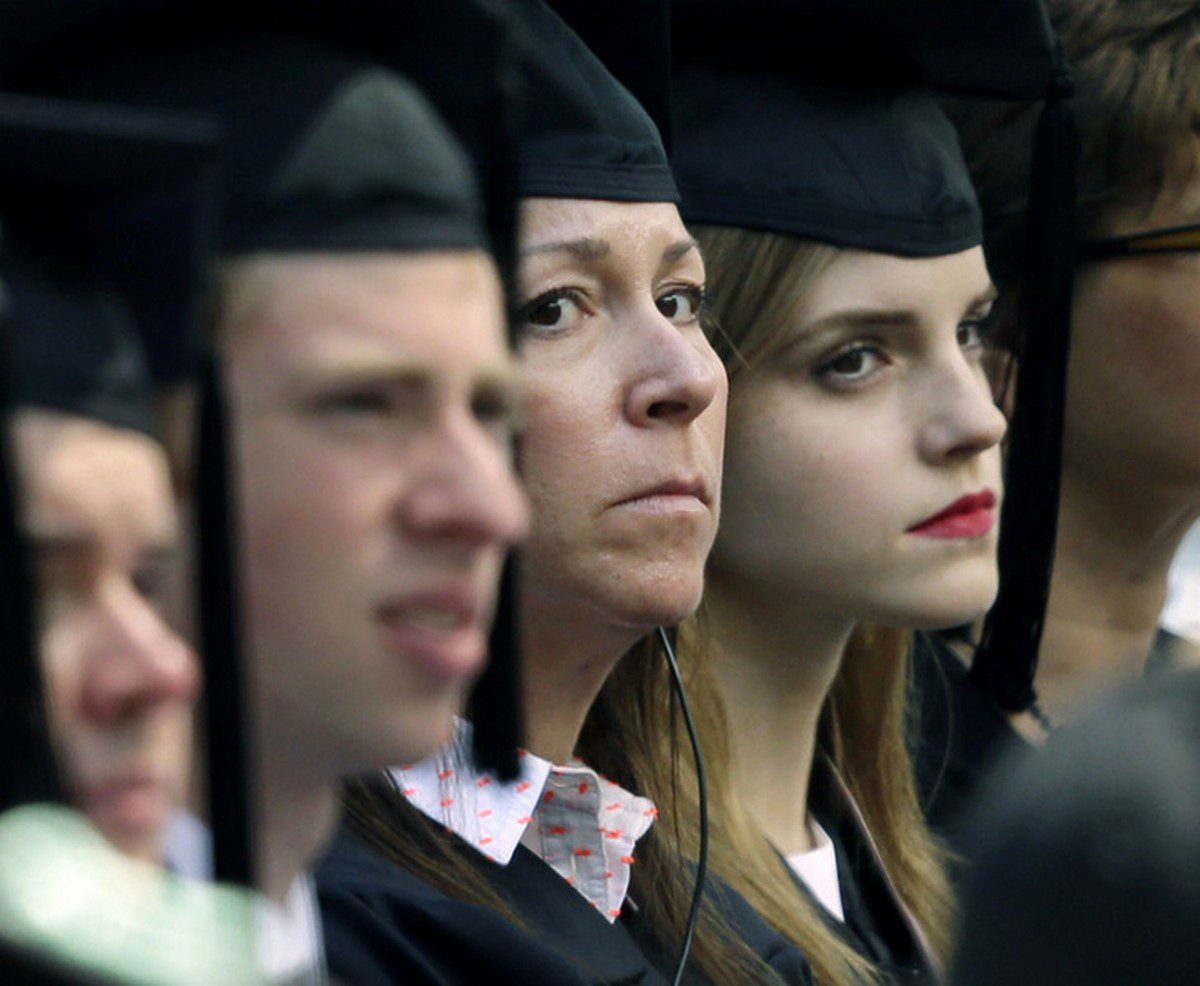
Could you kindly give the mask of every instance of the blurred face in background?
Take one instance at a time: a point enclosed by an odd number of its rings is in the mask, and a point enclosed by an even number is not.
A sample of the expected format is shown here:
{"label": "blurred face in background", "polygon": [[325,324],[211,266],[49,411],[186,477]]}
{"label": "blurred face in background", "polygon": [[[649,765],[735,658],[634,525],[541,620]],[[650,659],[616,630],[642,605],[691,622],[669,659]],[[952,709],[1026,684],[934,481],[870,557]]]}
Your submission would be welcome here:
{"label": "blurred face in background", "polygon": [[[1200,250],[1130,255],[1082,264],[1077,271],[1073,299],[1071,344],[1064,437],[1064,466],[1095,488],[1132,491],[1136,497],[1150,491],[1195,508],[1200,502]],[[1193,146],[1191,167],[1178,166],[1178,174],[1149,206],[1111,210],[1099,236],[1123,236],[1200,222],[1200,150]]]}
{"label": "blurred face in background", "polygon": [[188,782],[193,706],[200,684],[197,658],[162,616],[161,599],[178,545],[166,455],[159,443],[138,432],[56,412],[26,409],[15,414],[14,432],[25,501],[24,522],[40,587],[40,639],[52,731],[69,793],[75,803],[118,849],[141,859],[160,862],[167,824],[183,801]]}

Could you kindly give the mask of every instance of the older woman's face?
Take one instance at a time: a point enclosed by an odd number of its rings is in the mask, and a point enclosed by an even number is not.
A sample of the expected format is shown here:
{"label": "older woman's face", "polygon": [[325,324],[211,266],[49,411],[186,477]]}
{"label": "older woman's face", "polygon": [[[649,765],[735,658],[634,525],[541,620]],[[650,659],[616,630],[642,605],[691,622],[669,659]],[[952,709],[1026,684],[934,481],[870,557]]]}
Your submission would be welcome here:
{"label": "older woman's face", "polygon": [[520,462],[532,504],[532,532],[523,557],[526,603],[542,617],[583,626],[595,623],[638,630],[676,622],[697,607],[702,592],[704,564],[715,534],[718,515],[727,384],[722,365],[702,332],[698,317],[706,272],[698,250],[672,204],[533,199],[523,205],[520,355],[527,390]]}

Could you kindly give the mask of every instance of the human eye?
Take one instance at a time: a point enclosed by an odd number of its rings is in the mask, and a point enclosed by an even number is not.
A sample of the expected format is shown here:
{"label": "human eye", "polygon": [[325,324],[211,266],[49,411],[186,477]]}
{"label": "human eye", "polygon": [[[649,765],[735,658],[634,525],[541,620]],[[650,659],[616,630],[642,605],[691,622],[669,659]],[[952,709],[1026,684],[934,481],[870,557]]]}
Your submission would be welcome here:
{"label": "human eye", "polygon": [[384,386],[356,385],[331,391],[321,396],[316,403],[317,410],[325,414],[334,415],[359,416],[386,415],[392,408],[393,402],[390,394]]}
{"label": "human eye", "polygon": [[472,413],[476,420],[501,442],[508,442],[516,428],[518,413],[518,401],[515,393],[510,387],[490,386],[482,386],[472,395],[471,406]]}
{"label": "human eye", "polygon": [[518,311],[518,322],[522,328],[543,334],[556,334],[571,329],[587,314],[582,296],[575,288],[555,288],[542,293],[521,306]]}
{"label": "human eye", "polygon": [[655,300],[656,306],[662,315],[677,325],[689,325],[698,322],[704,312],[706,297],[705,289],[698,285],[674,287],[659,295]]}
{"label": "human eye", "polygon": [[880,347],[876,343],[856,342],[841,349],[816,367],[814,373],[818,380],[834,386],[852,386],[864,383],[873,377],[886,364],[886,359]]}
{"label": "human eye", "polygon": [[132,573],[132,582],[135,589],[142,598],[148,602],[156,604],[161,601],[165,593],[167,578],[165,567],[159,563],[150,563],[139,567]]}
{"label": "human eye", "polygon": [[994,321],[990,312],[982,315],[968,317],[959,323],[956,330],[956,337],[958,344],[963,350],[974,351],[981,351],[989,347],[994,333]]}

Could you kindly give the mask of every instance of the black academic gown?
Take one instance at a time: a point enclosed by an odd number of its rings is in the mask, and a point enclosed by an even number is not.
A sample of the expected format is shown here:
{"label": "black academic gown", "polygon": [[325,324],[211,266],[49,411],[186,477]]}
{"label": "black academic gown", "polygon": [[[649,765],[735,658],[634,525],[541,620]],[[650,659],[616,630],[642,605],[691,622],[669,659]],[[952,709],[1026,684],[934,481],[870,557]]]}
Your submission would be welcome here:
{"label": "black academic gown", "polygon": [[[815,765],[809,802],[812,813],[834,844],[845,922],[839,922],[812,898],[814,905],[831,930],[849,946],[881,969],[890,983],[930,985],[943,982],[941,966],[916,922],[895,891],[873,840],[858,809],[848,791],[828,764],[820,761]],[[808,889],[797,876],[797,883],[807,895]]]}
{"label": "black academic gown", "polygon": [[916,633],[911,663],[913,702],[917,713],[911,742],[919,798],[931,829],[961,855],[969,839],[962,822],[985,788],[985,780],[997,762],[1019,750],[1032,746],[1012,728],[1006,715],[969,675],[967,667],[940,635],[932,633]]}
{"label": "black academic gown", "polygon": [[[619,984],[665,986],[675,961],[674,949],[657,944],[638,917],[635,903],[618,922],[610,923],[535,854],[520,846],[507,867],[481,861],[481,870],[528,924],[521,930],[484,906],[453,900],[382,858],[355,837],[343,831],[315,874],[326,937],[326,956],[332,974],[348,982],[373,986],[394,983],[473,984]],[[793,946],[776,933],[733,891],[713,883],[723,915],[788,986],[810,986],[808,964]],[[706,982],[693,973],[683,980],[696,986]]]}
{"label": "black academic gown", "polygon": [[[1032,752],[1038,749],[1013,729],[1007,716],[968,674],[967,667],[938,633],[917,633],[911,663],[913,697],[917,713],[911,745],[914,758],[919,798],[931,829],[949,845],[961,859],[970,860],[974,842],[970,828],[971,811],[986,794],[997,763]],[[1161,629],[1147,658],[1144,675],[1147,680],[1185,670],[1188,646]]]}

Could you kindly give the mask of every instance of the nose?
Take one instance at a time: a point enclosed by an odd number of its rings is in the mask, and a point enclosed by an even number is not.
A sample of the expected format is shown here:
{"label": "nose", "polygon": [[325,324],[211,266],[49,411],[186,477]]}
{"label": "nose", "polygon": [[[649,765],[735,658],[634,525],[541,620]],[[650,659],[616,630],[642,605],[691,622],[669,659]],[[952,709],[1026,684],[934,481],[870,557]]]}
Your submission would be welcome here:
{"label": "nose", "polygon": [[654,308],[629,326],[624,366],[628,367],[630,384],[626,392],[626,415],[638,427],[681,426],[689,424],[718,399],[723,399],[727,386],[727,377],[719,357],[699,331],[683,331]]}
{"label": "nose", "polygon": [[190,705],[195,700],[199,686],[199,669],[197,659],[188,645],[168,628],[160,616],[132,585],[116,585],[107,589],[98,603],[100,610],[98,624],[90,638],[91,653],[87,662],[82,692],[83,713],[93,721],[105,725],[118,725],[164,705],[174,703]]}
{"label": "nose", "polygon": [[958,353],[946,370],[931,381],[933,410],[925,419],[919,436],[920,454],[929,462],[937,464],[972,458],[997,445],[1007,431],[1007,422],[1001,410],[996,406],[982,370]]}
{"label": "nose", "polygon": [[449,414],[443,427],[430,436],[428,453],[405,499],[403,511],[405,525],[417,536],[457,542],[474,549],[491,546],[508,547],[523,539],[529,528],[528,501],[513,469],[511,453],[506,444],[484,426],[467,410]]}

